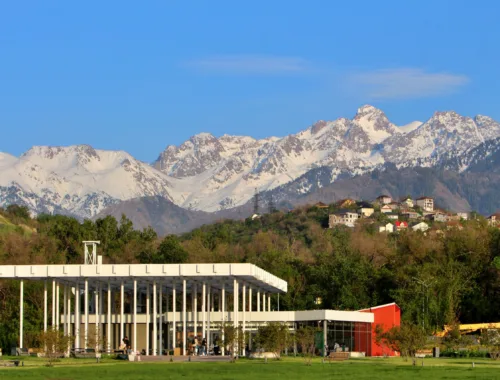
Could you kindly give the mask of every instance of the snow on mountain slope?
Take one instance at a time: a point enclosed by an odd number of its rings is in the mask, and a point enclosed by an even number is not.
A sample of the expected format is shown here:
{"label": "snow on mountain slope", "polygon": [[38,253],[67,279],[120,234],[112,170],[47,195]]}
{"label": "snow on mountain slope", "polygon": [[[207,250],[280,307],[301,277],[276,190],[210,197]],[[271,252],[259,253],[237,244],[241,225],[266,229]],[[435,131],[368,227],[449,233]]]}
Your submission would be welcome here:
{"label": "snow on mountain slope", "polygon": [[408,133],[420,127],[423,123],[419,121],[415,121],[413,122],[412,122],[403,126],[401,126],[398,128],[400,132],[404,133]]}
{"label": "snow on mountain slope", "polygon": [[159,157],[153,166],[174,177],[172,192],[174,198],[181,206],[208,211],[215,211],[240,205],[248,201],[253,196],[256,187],[260,191],[269,190],[294,180],[313,168],[326,166],[332,168],[332,182],[339,173],[357,175],[369,172],[387,162],[393,163],[400,167],[420,165],[432,166],[455,155],[459,155],[488,139],[500,136],[500,124],[487,117],[479,116],[474,119],[463,117],[453,112],[437,112],[425,123],[416,121],[401,127],[391,123],[382,111],[368,104],[359,108],[353,120],[342,118],[332,121],[319,121],[304,131],[281,138],[257,140],[250,137],[224,135],[218,139],[208,134],[197,135],[179,147],[169,146]]}
{"label": "snow on mountain slope", "polygon": [[167,176],[148,165],[137,160],[125,152],[96,150],[87,145],[65,147],[46,147],[40,146],[34,147],[25,153],[18,159],[8,158],[9,165],[3,165],[4,159],[0,157],[0,185],[4,188],[18,188],[31,195],[25,197],[28,204],[32,204],[33,194],[39,197],[41,201],[48,205],[48,212],[53,205],[57,205],[70,213],[83,217],[91,217],[110,204],[123,200],[148,195],[161,195],[170,199],[168,191],[169,184]]}
{"label": "snow on mountain slope", "polygon": [[[152,165],[138,161],[123,151],[96,150],[87,145],[63,147],[34,147],[18,158],[0,152],[0,206],[13,202],[25,204],[34,212],[61,212],[91,218],[108,206],[121,201],[146,196],[164,197],[181,207],[197,210],[216,211],[232,208],[248,202],[254,194],[256,188],[260,191],[270,190],[288,183],[317,168],[327,168],[326,175],[331,183],[338,178],[368,173],[390,162],[398,167],[435,166],[458,157],[472,157],[456,161],[457,170],[464,171],[471,163],[480,162],[483,150],[470,151],[484,142],[500,137],[500,124],[487,116],[463,117],[454,112],[436,112],[426,123],[414,122],[401,127],[390,122],[384,112],[368,104],[359,108],[353,119],[342,118],[332,121],[319,121],[303,131],[280,138],[276,137],[257,139],[251,137],[224,135],[218,138],[209,133],[200,133],[178,146],[169,145]],[[300,191],[306,193],[312,188],[324,185],[309,183],[301,183]]]}

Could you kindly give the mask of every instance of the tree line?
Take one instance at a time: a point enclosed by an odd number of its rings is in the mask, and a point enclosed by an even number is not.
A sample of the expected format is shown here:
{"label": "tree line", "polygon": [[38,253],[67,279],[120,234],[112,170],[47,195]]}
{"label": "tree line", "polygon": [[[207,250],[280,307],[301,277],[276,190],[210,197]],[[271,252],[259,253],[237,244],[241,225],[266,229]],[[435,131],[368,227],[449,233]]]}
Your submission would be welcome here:
{"label": "tree line", "polygon": [[[100,240],[99,253],[103,255],[103,263],[185,263],[232,262],[253,263],[288,282],[288,293],[280,298],[280,310],[331,309],[356,310],[395,301],[401,307],[403,320],[422,327],[428,334],[438,330],[446,324],[500,321],[500,230],[489,226],[483,218],[463,222],[450,230],[444,225],[426,233],[409,231],[392,234],[380,234],[370,224],[361,222],[353,229],[340,227],[328,230],[328,215],[332,210],[306,206],[287,212],[274,212],[257,218],[240,221],[228,220],[205,226],[179,236],[159,237],[152,228],[135,230],[131,221],[124,216],[119,221],[111,216],[82,222],[64,215],[42,215],[32,219],[24,207],[11,206],[0,210],[0,264],[79,264],[83,262],[83,240]],[[17,339],[19,286],[15,281],[0,281],[0,347],[6,347]],[[28,283],[25,287],[25,332],[39,332],[42,325],[43,283]],[[277,309],[277,299],[273,299],[272,309]]]}

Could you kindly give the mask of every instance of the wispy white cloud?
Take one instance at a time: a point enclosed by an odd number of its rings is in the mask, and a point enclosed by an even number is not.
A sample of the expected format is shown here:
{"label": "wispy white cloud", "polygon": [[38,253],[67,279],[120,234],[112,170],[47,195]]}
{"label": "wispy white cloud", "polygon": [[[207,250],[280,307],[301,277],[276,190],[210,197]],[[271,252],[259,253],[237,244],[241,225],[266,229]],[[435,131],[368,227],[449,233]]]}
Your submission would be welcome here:
{"label": "wispy white cloud", "polygon": [[186,66],[199,70],[211,72],[234,74],[251,74],[255,75],[288,74],[302,72],[308,70],[308,61],[298,57],[276,56],[250,55],[223,55],[208,57],[188,62]]}
{"label": "wispy white cloud", "polygon": [[405,98],[403,99],[440,96],[454,93],[469,82],[469,78],[463,75],[452,74],[448,73],[437,73],[427,72],[418,68],[398,68],[396,69],[384,69],[366,72],[355,73],[347,76],[347,81],[349,86],[358,92],[361,91],[371,98],[384,99]]}

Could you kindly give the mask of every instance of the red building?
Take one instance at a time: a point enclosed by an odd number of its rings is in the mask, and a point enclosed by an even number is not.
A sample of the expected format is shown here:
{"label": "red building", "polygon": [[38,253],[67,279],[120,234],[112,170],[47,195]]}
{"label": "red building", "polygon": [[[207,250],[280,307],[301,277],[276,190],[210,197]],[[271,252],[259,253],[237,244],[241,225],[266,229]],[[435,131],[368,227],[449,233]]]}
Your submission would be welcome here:
{"label": "red building", "polygon": [[375,330],[377,325],[383,326],[384,332],[395,326],[400,326],[401,320],[401,311],[399,307],[396,303],[389,303],[391,304],[382,305],[366,309],[360,310],[362,312],[369,312],[374,314],[374,321],[372,325],[371,354],[370,356],[383,356],[384,354],[390,356],[399,356],[398,352],[392,350],[388,347],[382,347],[376,343],[375,336]]}

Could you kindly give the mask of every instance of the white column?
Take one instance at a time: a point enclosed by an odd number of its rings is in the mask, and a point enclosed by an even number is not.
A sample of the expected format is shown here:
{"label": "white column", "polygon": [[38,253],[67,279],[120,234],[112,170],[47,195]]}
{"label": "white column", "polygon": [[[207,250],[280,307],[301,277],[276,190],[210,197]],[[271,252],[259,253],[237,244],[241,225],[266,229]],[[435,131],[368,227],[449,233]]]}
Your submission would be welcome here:
{"label": "white column", "polygon": [[102,351],[105,347],[103,346],[104,332],[104,326],[103,315],[104,317],[103,310],[104,312],[103,305],[103,283],[99,283],[99,321],[100,329],[99,333],[100,341],[100,347]]}
{"label": "white column", "polygon": [[167,334],[166,332],[167,338],[167,349],[170,350],[172,346],[171,347],[170,330],[170,319],[168,318],[168,314],[170,309],[169,302],[169,296],[168,287],[166,287],[166,326]]}
{"label": "white column", "polygon": [[[235,278],[234,280],[233,287],[233,305],[234,311],[233,324],[236,330],[238,327],[239,327],[239,286],[238,282]],[[232,354],[234,356],[239,352],[239,348],[237,344],[235,344],[234,351]],[[237,340],[238,331],[237,329],[236,332],[236,338]]]}
{"label": "white column", "polygon": [[89,320],[88,315],[89,310],[88,297],[88,279],[85,279],[84,287],[84,348],[87,349],[88,347],[88,324]]}
{"label": "white column", "polygon": [[150,286],[148,282],[147,286],[146,303],[146,356],[149,356],[150,344]]}
{"label": "white column", "polygon": [[268,303],[267,301],[268,308],[268,312],[271,312],[271,295],[268,295]]}
{"label": "white column", "polygon": [[210,346],[211,338],[211,312],[210,313],[211,307],[211,287],[212,286],[208,285],[207,294],[207,308],[208,312],[207,325],[207,338],[206,336],[207,344],[207,355]]}
{"label": "white column", "polygon": [[47,297],[47,280],[45,280],[44,283],[44,332],[48,331],[47,330]]}
{"label": "white column", "polygon": [[183,356],[186,356],[186,336],[187,332],[186,319],[187,314],[186,307],[186,279],[183,279],[183,296],[182,294],[183,300],[182,298],[183,304],[183,308],[182,315],[183,329],[182,348]]}
{"label": "white column", "polygon": [[194,296],[194,305],[193,307],[194,311],[193,320],[194,328],[193,326],[194,335],[197,339],[198,333],[198,325],[197,327],[198,321],[198,309],[197,288],[197,284],[194,284],[193,292]]}
{"label": "white column", "polygon": [[173,285],[172,296],[172,308],[173,312],[172,327],[172,348],[174,349],[177,347],[176,332],[177,323],[176,318],[176,285],[174,281]]}
{"label": "white column", "polygon": [[137,279],[134,278],[133,285],[134,289],[133,290],[133,309],[134,307],[133,314],[133,351],[137,353]]}
{"label": "white column", "polygon": [[108,354],[111,350],[111,284],[109,280],[108,279],[107,298],[107,348]]}
{"label": "white column", "polygon": [[249,305],[248,310],[250,314],[248,315],[251,315],[253,305],[252,304],[253,299],[252,298],[252,289],[250,286],[248,292],[249,292],[248,297],[248,301]]}
{"label": "white column", "polygon": [[66,290],[67,296],[67,313],[65,319],[65,320],[67,324],[67,335],[71,337],[72,336],[71,331],[71,286],[67,286],[67,292]]}
{"label": "white column", "polygon": [[262,295],[262,311],[265,312],[266,310],[266,295],[264,292]]}
{"label": "white column", "polygon": [[159,288],[159,355],[163,355],[163,293],[162,291],[163,285],[162,281],[160,281]]}
{"label": "white column", "polygon": [[24,280],[20,280],[20,310],[19,331],[19,347],[22,348],[24,347],[23,342],[23,331],[24,311]]}
{"label": "white column", "polygon": [[323,322],[323,333],[324,337],[323,338],[324,342],[323,349],[323,356],[327,355],[327,352],[326,354],[325,349],[327,345],[327,334],[328,328],[327,326],[328,322],[329,321],[325,320]]}
{"label": "white column", "polygon": [[[249,320],[252,321],[253,321],[252,318],[252,302],[253,300],[252,287],[249,287]],[[249,349],[252,350],[252,341],[250,337],[251,336],[250,334],[248,343],[249,345]]]}
{"label": "white column", "polygon": [[202,341],[205,337],[206,339],[206,284],[207,283],[203,282],[202,287]]}
{"label": "white column", "polygon": [[100,331],[99,330],[100,326],[99,325],[99,315],[100,317],[99,308],[99,283],[96,283],[95,294],[95,330],[94,334],[95,338],[95,347],[96,353],[98,350],[100,345],[99,342]]}
{"label": "white column", "polygon": [[225,283],[223,283],[221,289],[221,323],[224,324],[226,320],[226,300]]}
{"label": "white column", "polygon": [[153,281],[153,356],[157,356],[157,305],[157,292],[156,281]]}
{"label": "white column", "polygon": [[124,333],[124,283],[122,279],[120,286],[120,345],[121,345],[125,336]]}
{"label": "white column", "polygon": [[59,330],[60,320],[60,287],[59,282],[56,282],[56,330]]}
{"label": "white column", "polygon": [[56,292],[55,289],[55,280],[53,280],[52,283],[52,325],[53,331],[55,328],[55,323],[56,325],[55,316],[55,302],[56,304],[55,297]]}
{"label": "white column", "polygon": [[[226,321],[226,309],[225,304],[226,298],[225,287],[225,283],[223,283],[221,289],[221,322],[222,326],[224,326]],[[224,340],[225,338],[224,329],[222,329],[221,334],[221,353],[224,357],[225,353],[225,347]]]}
{"label": "white column", "polygon": [[80,345],[80,329],[81,325],[80,314],[81,305],[80,294],[80,284],[81,283],[77,282],[75,290],[75,344],[75,348],[81,348]]}
{"label": "white column", "polygon": [[260,312],[260,290],[258,290],[257,293],[257,310],[255,311]]}
{"label": "white column", "polygon": [[[245,335],[246,327],[246,286],[244,283],[242,290],[242,315],[242,330],[243,336]],[[244,347],[240,347],[240,351],[243,352],[243,356],[245,353],[245,347],[243,346]]]}
{"label": "white column", "polygon": [[65,337],[68,334],[67,329],[67,301],[68,297],[67,292],[67,286],[65,285],[63,285],[63,312],[64,318],[63,329],[63,333]]}

